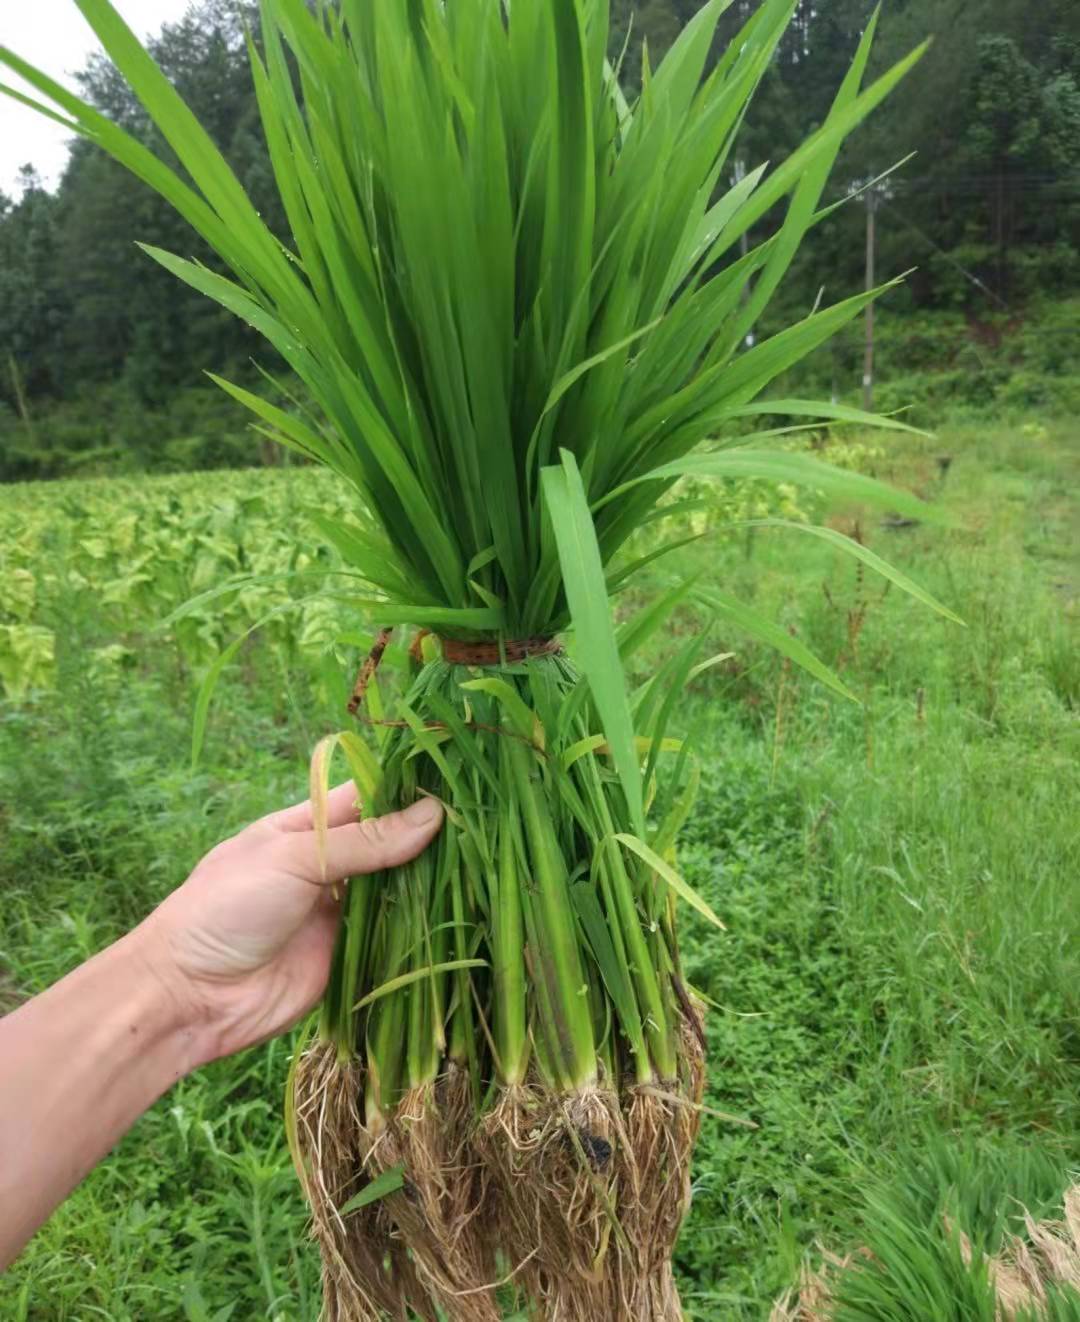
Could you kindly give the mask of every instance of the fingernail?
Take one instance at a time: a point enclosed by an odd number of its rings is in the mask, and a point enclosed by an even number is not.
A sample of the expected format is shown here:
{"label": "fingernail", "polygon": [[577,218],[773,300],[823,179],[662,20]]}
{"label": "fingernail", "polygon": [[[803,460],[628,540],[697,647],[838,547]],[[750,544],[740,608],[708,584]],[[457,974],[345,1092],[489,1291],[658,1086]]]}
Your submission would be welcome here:
{"label": "fingernail", "polygon": [[441,804],[436,800],[429,798],[422,798],[403,811],[402,816],[404,822],[409,828],[414,829],[426,828],[442,817],[443,811]]}

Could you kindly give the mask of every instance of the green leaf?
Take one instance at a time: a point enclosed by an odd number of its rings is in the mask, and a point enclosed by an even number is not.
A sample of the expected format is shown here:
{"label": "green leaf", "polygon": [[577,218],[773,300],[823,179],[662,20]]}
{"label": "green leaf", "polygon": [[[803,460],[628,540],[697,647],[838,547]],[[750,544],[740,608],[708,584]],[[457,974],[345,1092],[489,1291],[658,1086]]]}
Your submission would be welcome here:
{"label": "green leaf", "polygon": [[830,498],[868,504],[905,514],[923,521],[949,525],[955,522],[949,514],[909,493],[861,474],[837,468],[796,452],[734,450],[691,455],[653,470],[642,481],[676,477],[746,479],[760,479],[781,483],[787,483],[818,490]]}
{"label": "green leaf", "polygon": [[375,602],[366,604],[371,619],[378,623],[389,626],[413,624],[437,629],[441,628],[481,632],[502,632],[505,627],[505,616],[501,610],[490,608],[457,608],[429,606],[406,602]]}
{"label": "green leaf", "polygon": [[772,172],[739,215],[738,223],[725,230],[720,243],[709,253],[708,263],[713,263],[795,186],[815,160],[841,142],[877,107],[920,61],[929,47],[929,42],[924,42],[890,69],[839,112],[834,114],[776,169]]}
{"label": "green leaf", "polygon": [[[608,576],[608,593],[613,595],[618,591],[635,575],[650,564],[701,539],[706,534],[694,534],[689,536],[675,539],[644,555],[622,566]],[[679,510],[672,505],[664,507],[664,517],[676,517],[687,512],[688,502],[684,502]],[[711,502],[693,502],[694,508],[708,508]]]}
{"label": "green leaf", "polygon": [[177,623],[201,611],[203,607],[231,594],[250,588],[290,582],[303,579],[322,579],[337,574],[344,577],[355,578],[359,577],[351,572],[322,569],[311,571],[287,571],[266,574],[233,576],[227,581],[196,595],[184,602],[156,625],[156,629],[167,630]]}
{"label": "green leaf", "polygon": [[893,566],[857,541],[830,528],[801,524],[779,519],[746,520],[741,526],[786,528],[819,538],[830,543],[845,553],[860,560],[903,591],[951,621],[965,627],[965,621],[941,603],[928,592]]}
{"label": "green leaf", "polygon": [[543,410],[544,414],[550,412],[563,397],[583,376],[596,367],[601,365],[649,333],[661,324],[662,318],[657,318],[646,326],[635,331],[616,343],[587,359],[565,374],[554,386]]}
{"label": "green leaf", "polygon": [[326,462],[333,454],[332,446],[324,437],[307,426],[300,418],[288,413],[267,401],[209,371],[206,375],[223,391],[270,424],[273,434],[279,435],[284,442],[308,458]]}
{"label": "green leaf", "polygon": [[[346,563],[361,573],[366,580],[398,597],[416,600],[416,586],[407,584],[405,568],[398,563],[392,547],[366,531],[331,519],[313,511],[309,517],[327,540],[338,552]],[[429,600],[423,604],[430,606],[435,604]]]}
{"label": "green leaf", "polygon": [[[814,223],[817,207],[844,139],[838,136],[810,163],[796,187],[784,222],[765,267],[755,284],[750,296],[727,334],[730,344],[738,344],[758,321],[793,261],[805,235]],[[827,129],[831,121],[850,107],[858,94],[878,22],[876,10],[866,29],[825,124]]]}
{"label": "green leaf", "polygon": [[358,1001],[353,1008],[359,1010],[397,991],[435,975],[459,970],[489,967],[488,961],[481,959],[459,959],[420,968],[386,981]]}
{"label": "green leaf", "polygon": [[[577,882],[570,887],[570,898],[622,1028],[631,1042],[633,1051],[644,1058],[646,1054],[640,1012],[625,958],[619,958],[613,938],[613,930],[602,908],[595,880]],[[596,865],[601,865],[603,860],[598,856]]]}
{"label": "green leaf", "polygon": [[76,0],[78,7],[130,87],[134,91],[177,156],[225,225],[242,235],[255,273],[273,287],[298,292],[302,288],[278,244],[262,221],[217,146],[108,0]]}
{"label": "green leaf", "polygon": [[702,674],[726,661],[733,659],[735,654],[731,652],[724,652],[712,656],[692,667],[687,678],[687,682],[691,683]]}
{"label": "green leaf", "polygon": [[926,437],[932,435],[924,430],[905,424],[894,416],[866,412],[860,409],[833,403],[796,399],[764,399],[735,409],[728,415],[732,418],[752,416],[785,416],[808,417],[853,424],[870,428],[890,430]]}
{"label": "green leaf", "polygon": [[225,647],[211,665],[200,685],[194,706],[191,753],[191,764],[194,769],[199,761],[204,743],[205,733],[211,703],[222,673],[232,661],[245,641],[271,620],[302,605],[302,601],[290,601],[267,613]]}
{"label": "green leaf", "polygon": [[698,763],[694,759],[686,784],[681,792],[675,799],[667,815],[653,838],[652,845],[655,852],[663,856],[673,847],[678,836],[693,810],[700,788],[701,772]]}
{"label": "green leaf", "polygon": [[[568,770],[583,757],[593,753],[610,756],[611,750],[604,735],[592,735],[577,741],[565,749],[560,758],[562,769]],[[636,736],[635,746],[640,758],[656,752],[674,753],[682,751],[683,741],[673,738],[665,738],[658,740],[645,736]]]}
{"label": "green leaf", "polygon": [[580,661],[615,762],[631,816],[639,832],[644,834],[644,807],[640,769],[634,745],[634,730],[599,547],[581,476],[572,454],[562,451],[562,469],[548,468],[542,474],[544,497],[555,534],[563,580],[573,622],[580,644]]}
{"label": "green leaf", "polygon": [[343,732],[338,736],[338,740],[349,766],[351,775],[360,796],[363,806],[370,815],[378,798],[383,776],[383,770],[373,752],[360,736],[351,732]]}
{"label": "green leaf", "polygon": [[701,576],[694,575],[658,597],[618,627],[617,636],[620,658],[625,663],[639,651],[667,621],[676,608],[691,595]]}
{"label": "green leaf", "polygon": [[711,590],[701,590],[699,595],[704,604],[719,616],[750,636],[770,646],[812,675],[842,697],[859,704],[855,694],[797,638],[784,629],[737,601]]}
{"label": "green leaf", "polygon": [[485,677],[461,683],[459,687],[465,691],[486,693],[496,699],[505,710],[515,731],[520,737],[542,749],[544,745],[544,731],[535,712],[527,705],[520,695],[506,680],[496,677]]}
{"label": "green leaf", "polygon": [[[78,133],[80,129],[78,121],[70,119],[52,109],[43,103],[8,85],[0,83],[0,93],[19,103],[72,132]],[[0,46],[0,58],[7,54],[6,49]]]}
{"label": "green leaf", "polygon": [[659,876],[667,883],[676,894],[720,930],[726,930],[725,926],[707,903],[676,873],[672,867],[651,848],[641,840],[627,833],[617,833],[614,838],[643,861]]}
{"label": "green leaf", "polygon": [[587,736],[574,742],[565,749],[561,755],[560,761],[563,769],[568,770],[583,757],[596,752],[607,746],[604,734]]}
{"label": "green leaf", "polygon": [[252,628],[237,638],[224,649],[214,661],[201,682],[196,698],[193,715],[191,754],[192,769],[197,768],[204,742],[206,726],[212,699],[222,672],[229,665],[253,630]]}
{"label": "green leaf", "polygon": [[338,1209],[338,1214],[343,1218],[388,1196],[404,1188],[404,1166],[398,1165],[383,1172],[368,1182],[361,1190]]}

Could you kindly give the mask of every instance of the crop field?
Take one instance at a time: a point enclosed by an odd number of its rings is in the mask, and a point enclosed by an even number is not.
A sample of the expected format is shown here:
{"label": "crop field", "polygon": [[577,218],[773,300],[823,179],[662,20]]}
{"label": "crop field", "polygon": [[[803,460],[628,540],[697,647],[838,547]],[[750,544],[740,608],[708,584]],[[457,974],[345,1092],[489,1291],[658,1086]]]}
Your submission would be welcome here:
{"label": "crop field", "polygon": [[[733,655],[696,680],[678,718],[704,764],[702,794],[681,842],[682,870],[728,925],[723,936],[683,916],[688,974],[709,1002],[709,1108],[695,1166],[695,1201],[677,1257],[684,1302],[691,1319],[764,1319],[815,1240],[851,1247],[874,1181],[897,1178],[931,1146],[1009,1170],[1036,1155],[1064,1175],[1080,1161],[1080,440],[1075,423],[952,427],[932,439],[886,437],[845,459],[941,501],[956,518],[946,530],[841,508],[828,517],[916,579],[965,619],[966,629],[942,620],[797,530],[718,531],[716,519],[690,529],[706,535],[655,568],[659,584],[702,570],[808,644],[862,699],[847,704],[766,649],[686,608],[671,631],[709,630],[709,652]],[[41,989],[140,919],[218,839],[305,791],[308,755],[321,734],[338,729],[355,668],[370,644],[370,627],[312,517],[341,509],[334,482],[309,469],[0,487],[0,1010]],[[281,1101],[291,1046],[287,1039],[210,1068],[169,1093],[63,1207],[0,1284],[3,1319],[316,1320],[319,1267],[282,1133]],[[798,518],[787,492],[733,492],[726,513],[766,505]],[[193,715],[226,648],[197,763],[191,757]],[[642,680],[673,637],[634,663]]]}

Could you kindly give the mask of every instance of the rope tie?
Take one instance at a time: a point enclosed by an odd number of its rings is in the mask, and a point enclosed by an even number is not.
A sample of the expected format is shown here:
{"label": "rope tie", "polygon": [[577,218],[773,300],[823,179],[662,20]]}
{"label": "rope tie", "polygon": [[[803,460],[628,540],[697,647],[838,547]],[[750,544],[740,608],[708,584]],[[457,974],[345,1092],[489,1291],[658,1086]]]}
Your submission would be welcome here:
{"label": "rope tie", "polygon": [[450,664],[483,667],[497,667],[504,664],[521,662],[531,657],[538,657],[559,654],[562,650],[561,643],[557,639],[549,637],[534,637],[530,639],[465,642],[441,637],[440,642],[444,660]]}
{"label": "rope tie", "polygon": [[355,716],[363,703],[368,688],[377,671],[394,630],[388,628],[380,631],[370,652],[360,668],[352,695],[347,707],[349,714]]}
{"label": "rope tie", "polygon": [[[563,648],[558,639],[550,637],[535,637],[519,640],[467,641],[438,637],[443,657],[447,664],[491,668],[520,662],[530,658],[562,654]],[[377,672],[393,633],[392,627],[380,631],[371,650],[360,668],[348,706],[349,714],[356,716],[364,702],[368,688]],[[430,631],[422,630],[414,640],[409,653],[418,664],[422,659],[421,644]]]}

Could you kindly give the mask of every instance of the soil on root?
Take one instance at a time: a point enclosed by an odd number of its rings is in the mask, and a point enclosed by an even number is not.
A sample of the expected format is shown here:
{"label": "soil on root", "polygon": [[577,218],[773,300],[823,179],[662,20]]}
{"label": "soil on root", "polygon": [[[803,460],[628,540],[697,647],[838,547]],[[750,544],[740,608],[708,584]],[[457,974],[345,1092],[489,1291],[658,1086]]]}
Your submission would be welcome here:
{"label": "soil on root", "polygon": [[627,1207],[623,1227],[636,1252],[640,1277],[650,1279],[660,1273],[669,1262],[682,1224],[689,1209],[691,1192],[691,1162],[701,1125],[701,1102],[705,1085],[704,1054],[695,1033],[687,1031],[682,1040],[682,1060],[686,1075],[682,1084],[630,1088],[624,1098],[626,1124],[638,1194]]}
{"label": "soil on root", "polygon": [[[682,1314],[670,1260],[689,1203],[691,1158],[699,1127],[704,1077],[703,1054],[696,1036],[688,1030],[682,1041],[682,1080],[666,1085],[630,1086],[620,1095],[601,1086],[562,1095],[535,1081],[502,1091],[493,1107],[477,1120],[466,1075],[451,1068],[435,1084],[408,1092],[376,1135],[361,1120],[363,1069],[339,1064],[332,1046],[311,1047],[297,1072],[295,1111],[315,1234],[323,1251],[327,1322],[373,1322],[384,1317],[434,1319],[437,1309],[456,1322],[499,1322],[496,1294],[500,1280],[523,1294],[532,1317],[550,1322],[607,1322],[625,1318],[648,1322],[678,1322]],[[338,1210],[367,1180],[395,1167],[403,1170],[405,1188],[343,1219]]]}
{"label": "soil on root", "polygon": [[596,1087],[568,1097],[553,1094],[539,1084],[506,1089],[491,1112],[482,1117],[476,1141],[482,1160],[491,1177],[488,1213],[514,1280],[533,1301],[547,1307],[547,1317],[563,1279],[573,1288],[602,1279],[615,1204],[615,1151],[626,1142],[616,1094]]}
{"label": "soil on root", "polygon": [[554,1095],[538,1085],[507,1090],[481,1123],[477,1141],[485,1165],[492,1173],[492,1210],[507,1261],[540,1317],[553,1322],[602,1322],[629,1317],[647,1322],[675,1322],[683,1316],[669,1260],[689,1202],[690,1159],[698,1128],[699,1066],[690,1066],[694,1095],[687,1097],[674,1085],[662,1095],[630,1089],[621,1097],[600,1087],[569,1096]]}
{"label": "soil on root", "polygon": [[492,1284],[497,1274],[493,1237],[484,1222],[486,1181],[472,1142],[474,1125],[471,1092],[466,1074],[453,1065],[435,1084],[411,1090],[396,1108],[383,1133],[372,1145],[368,1164],[372,1174],[400,1166],[406,1182],[403,1190],[385,1201],[397,1235],[410,1250],[417,1277],[430,1296],[451,1318],[466,1322],[499,1322],[501,1315]]}
{"label": "soil on root", "polygon": [[370,1142],[360,1114],[364,1081],[363,1070],[356,1064],[342,1064],[332,1043],[318,1042],[308,1047],[297,1065],[294,1086],[296,1125],[301,1167],[300,1175],[311,1211],[311,1231],[320,1248],[322,1258],[324,1322],[380,1322],[387,1317],[404,1320],[412,1314],[434,1322],[434,1314],[404,1244],[396,1238],[385,1205],[378,1201],[343,1218],[339,1209],[366,1184]]}

